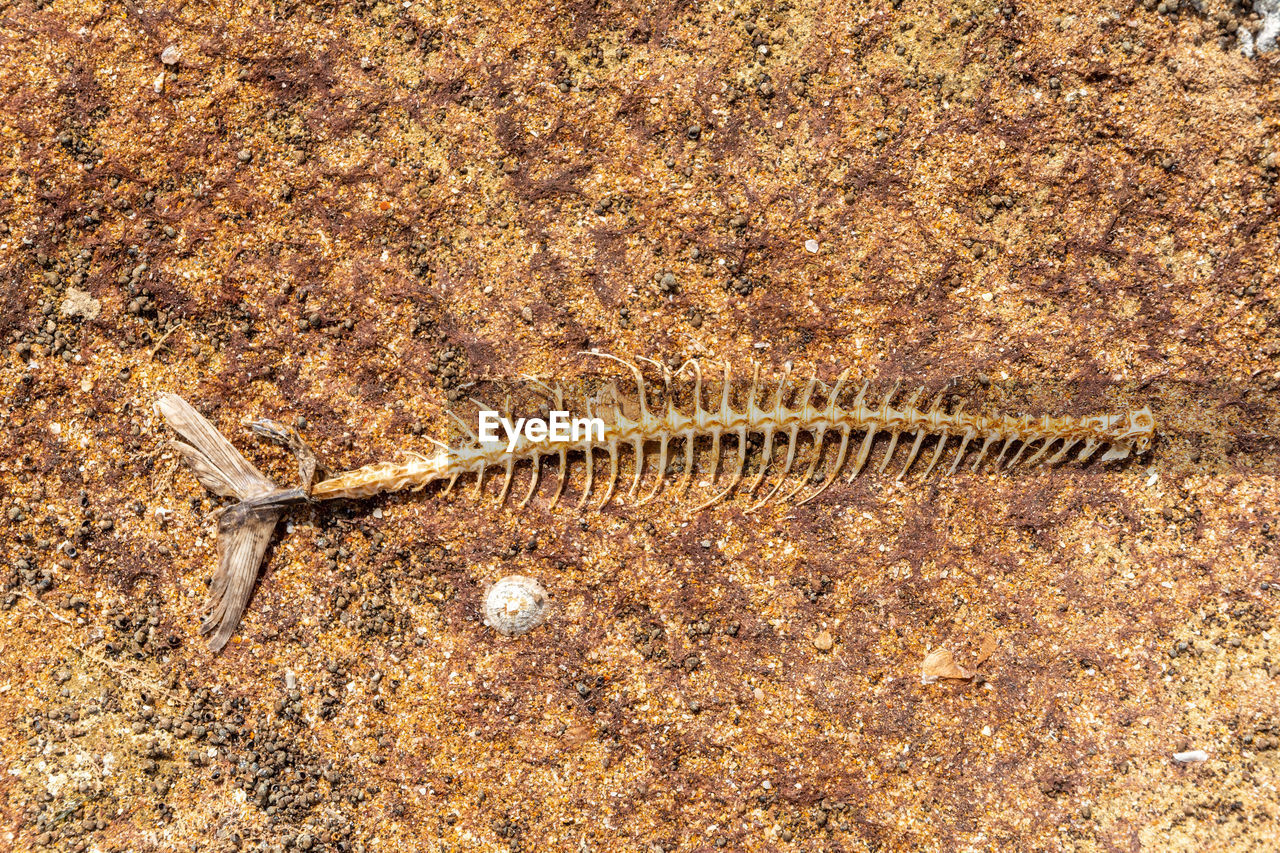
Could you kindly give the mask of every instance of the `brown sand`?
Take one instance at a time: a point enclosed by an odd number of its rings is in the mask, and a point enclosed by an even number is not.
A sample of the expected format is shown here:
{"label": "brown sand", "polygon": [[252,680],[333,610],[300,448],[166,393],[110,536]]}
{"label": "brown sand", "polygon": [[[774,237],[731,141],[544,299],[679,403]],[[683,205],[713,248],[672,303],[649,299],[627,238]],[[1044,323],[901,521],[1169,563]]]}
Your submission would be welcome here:
{"label": "brown sand", "polygon": [[[1277,164],[1280,91],[1276,53],[1249,60],[1217,39],[1246,14],[1217,0],[1173,16],[1137,4],[540,3],[154,4],[0,1],[0,412],[0,578],[0,848],[19,850],[1269,850],[1278,832],[1277,508]],[[239,428],[249,415],[294,422],[333,466],[357,466],[446,433],[446,396],[473,378],[534,371],[568,378],[598,367],[576,353],[589,346],[630,356],[751,360],[937,386],[956,376],[1006,410],[1073,414],[1151,404],[1162,436],[1148,457],[1123,463],[903,482],[868,474],[812,503],[746,515],[740,499],[696,515],[672,500],[586,512],[425,493],[292,512],[233,645],[214,657],[199,639],[196,616],[215,557],[208,516],[218,504],[176,461],[150,405],[159,391],[181,392],[281,483],[292,483],[291,461]],[[484,584],[516,572],[539,578],[557,600],[552,619],[525,637],[499,638],[476,618]],[[942,646],[979,678],[921,685],[921,661]],[[1209,761],[1181,767],[1171,755],[1194,748]],[[168,76],[159,56],[171,44],[182,54]]]}

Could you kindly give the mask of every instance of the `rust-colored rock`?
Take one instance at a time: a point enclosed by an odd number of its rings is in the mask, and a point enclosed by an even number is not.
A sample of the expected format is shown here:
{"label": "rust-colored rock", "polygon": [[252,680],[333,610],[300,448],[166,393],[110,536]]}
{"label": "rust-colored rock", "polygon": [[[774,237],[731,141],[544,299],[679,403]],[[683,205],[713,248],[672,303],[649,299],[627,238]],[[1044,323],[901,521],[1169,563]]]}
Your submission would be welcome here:
{"label": "rust-colored rock", "polygon": [[[119,5],[15,2],[0,10],[0,678],[0,849],[65,849],[558,850],[1245,850],[1275,836],[1277,411],[1277,66],[1274,53],[1243,57],[1236,32],[1257,25],[1235,4],[955,4],[458,4],[433,3]],[[1075,417],[1151,406],[1158,437],[1142,458],[901,483],[872,470],[802,506],[731,500],[696,513],[670,495],[577,513],[575,493],[551,509],[552,472],[525,509],[459,493],[424,492],[283,509],[243,622],[218,656],[200,640],[198,612],[215,564],[215,498],[182,465],[152,404],[163,391],[181,394],[275,484],[296,485],[296,460],[242,429],[259,416],[296,428],[332,474],[452,437],[446,412],[491,378],[598,373],[590,348],[630,357],[764,364],[766,375],[838,372],[963,395],[968,409]],[[512,573],[535,577],[554,593],[554,618],[530,634],[501,638],[481,620],[485,583]],[[920,685],[923,650],[942,647],[980,678]],[[840,637],[830,654],[814,649],[817,625]]]}

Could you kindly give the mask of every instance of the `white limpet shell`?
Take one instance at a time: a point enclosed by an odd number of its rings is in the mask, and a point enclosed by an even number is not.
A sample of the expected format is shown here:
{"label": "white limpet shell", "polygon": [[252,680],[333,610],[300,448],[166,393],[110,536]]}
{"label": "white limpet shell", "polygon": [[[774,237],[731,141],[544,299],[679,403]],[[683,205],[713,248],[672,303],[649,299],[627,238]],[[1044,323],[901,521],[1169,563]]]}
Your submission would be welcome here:
{"label": "white limpet shell", "polygon": [[545,588],[535,579],[520,575],[512,575],[501,578],[487,589],[484,601],[484,623],[504,635],[511,636],[523,634],[535,628],[545,620],[550,608],[549,596]]}

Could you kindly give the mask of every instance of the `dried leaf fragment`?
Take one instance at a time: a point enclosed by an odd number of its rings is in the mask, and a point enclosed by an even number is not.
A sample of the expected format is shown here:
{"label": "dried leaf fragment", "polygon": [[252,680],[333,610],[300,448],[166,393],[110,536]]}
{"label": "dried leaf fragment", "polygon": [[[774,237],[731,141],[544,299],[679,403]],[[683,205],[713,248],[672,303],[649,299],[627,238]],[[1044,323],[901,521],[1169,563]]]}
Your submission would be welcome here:
{"label": "dried leaf fragment", "polygon": [[973,672],[955,663],[952,652],[944,648],[939,648],[928,654],[923,661],[921,677],[922,684],[931,684],[937,682],[939,678],[964,680],[972,677]]}
{"label": "dried leaf fragment", "polygon": [[975,662],[975,667],[979,667],[990,658],[998,648],[998,644],[992,636],[988,635],[984,637],[977,659]]}

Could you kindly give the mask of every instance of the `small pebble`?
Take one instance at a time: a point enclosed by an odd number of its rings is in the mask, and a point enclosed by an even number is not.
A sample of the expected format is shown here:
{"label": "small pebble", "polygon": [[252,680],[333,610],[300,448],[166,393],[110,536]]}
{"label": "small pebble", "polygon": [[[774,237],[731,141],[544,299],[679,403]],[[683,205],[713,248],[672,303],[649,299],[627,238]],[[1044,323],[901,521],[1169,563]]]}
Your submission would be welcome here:
{"label": "small pebble", "polygon": [[171,44],[164,48],[160,56],[162,63],[169,66],[177,65],[180,61],[182,56],[182,50],[176,45]]}
{"label": "small pebble", "polygon": [[815,254],[818,253],[820,247],[818,242],[814,239],[809,239],[805,241],[804,246],[807,252]]}
{"label": "small pebble", "polygon": [[830,651],[833,647],[834,642],[832,636],[829,631],[824,630],[815,636],[813,643],[815,647],[821,651]]}
{"label": "small pebble", "polygon": [[1208,757],[1207,753],[1201,750],[1193,750],[1191,751],[1176,753],[1173,756],[1173,760],[1178,763],[1182,764],[1201,763],[1207,761]]}
{"label": "small pebble", "polygon": [[101,312],[101,303],[88,292],[75,288],[68,288],[64,299],[60,307],[60,315],[66,317],[80,317],[87,321],[95,320]]}
{"label": "small pebble", "polygon": [[247,149],[241,149],[237,155],[239,162],[246,164],[252,160],[252,152]]}

